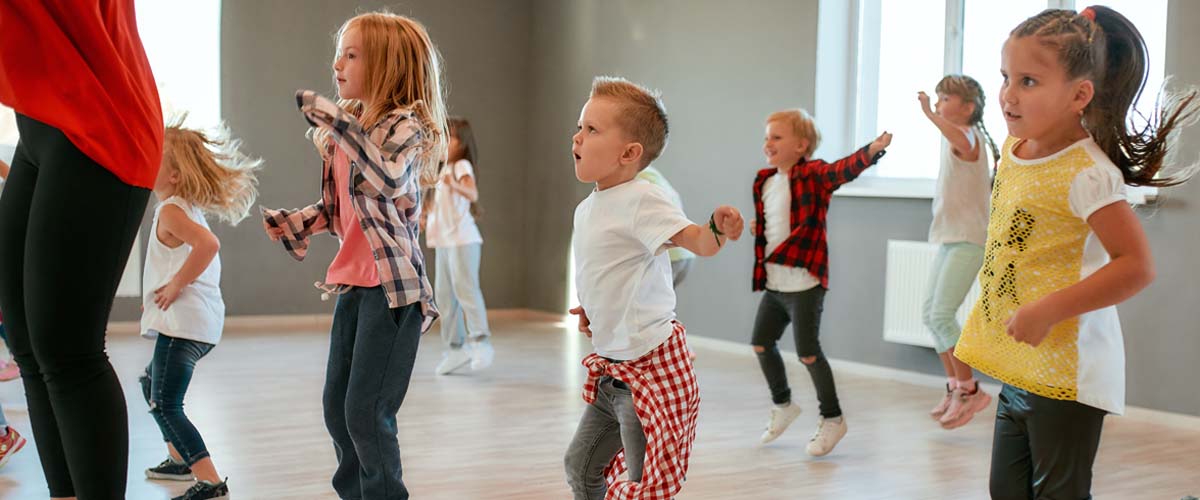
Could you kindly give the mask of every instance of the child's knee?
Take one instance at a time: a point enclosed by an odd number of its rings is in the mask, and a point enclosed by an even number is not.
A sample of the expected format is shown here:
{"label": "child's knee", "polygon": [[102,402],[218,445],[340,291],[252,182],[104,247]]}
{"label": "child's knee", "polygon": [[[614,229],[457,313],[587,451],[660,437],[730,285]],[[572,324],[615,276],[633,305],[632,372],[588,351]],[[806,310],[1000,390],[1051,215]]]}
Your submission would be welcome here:
{"label": "child's knee", "polygon": [[815,356],[804,356],[800,358],[801,362],[806,365],[811,365],[817,361],[818,357],[818,356],[813,355]]}
{"label": "child's knee", "polygon": [[752,345],[754,352],[759,354],[764,353],[767,351],[767,347],[758,345]]}

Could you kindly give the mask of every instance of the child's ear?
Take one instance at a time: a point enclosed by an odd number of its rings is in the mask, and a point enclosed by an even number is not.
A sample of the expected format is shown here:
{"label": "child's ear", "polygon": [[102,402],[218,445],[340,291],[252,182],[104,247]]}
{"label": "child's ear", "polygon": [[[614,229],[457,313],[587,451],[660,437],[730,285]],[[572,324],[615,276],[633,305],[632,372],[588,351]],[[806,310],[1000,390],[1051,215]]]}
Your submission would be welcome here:
{"label": "child's ear", "polygon": [[620,158],[620,162],[623,164],[635,164],[639,163],[644,152],[644,147],[639,143],[633,142],[635,143],[628,143],[625,148]]}
{"label": "child's ear", "polygon": [[807,139],[799,139],[798,153],[803,157],[808,156],[810,145],[810,141]]}
{"label": "child's ear", "polygon": [[1077,113],[1081,115],[1095,96],[1095,87],[1093,82],[1084,78],[1079,83],[1072,100],[1072,106]]}

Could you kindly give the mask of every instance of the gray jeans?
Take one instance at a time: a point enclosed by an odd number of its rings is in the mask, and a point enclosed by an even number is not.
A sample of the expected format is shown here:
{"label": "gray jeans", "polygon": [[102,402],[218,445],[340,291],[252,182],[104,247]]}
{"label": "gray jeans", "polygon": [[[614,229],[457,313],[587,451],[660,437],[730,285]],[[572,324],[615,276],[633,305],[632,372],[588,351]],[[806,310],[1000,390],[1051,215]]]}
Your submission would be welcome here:
{"label": "gray jeans", "polygon": [[568,483],[576,500],[604,500],[607,486],[604,470],[614,457],[624,448],[629,480],[636,482],[641,480],[646,444],[646,440],[641,423],[635,411],[631,391],[624,384],[610,377],[603,377],[598,381],[597,396],[594,402],[586,408],[575,435],[565,457],[565,466]]}

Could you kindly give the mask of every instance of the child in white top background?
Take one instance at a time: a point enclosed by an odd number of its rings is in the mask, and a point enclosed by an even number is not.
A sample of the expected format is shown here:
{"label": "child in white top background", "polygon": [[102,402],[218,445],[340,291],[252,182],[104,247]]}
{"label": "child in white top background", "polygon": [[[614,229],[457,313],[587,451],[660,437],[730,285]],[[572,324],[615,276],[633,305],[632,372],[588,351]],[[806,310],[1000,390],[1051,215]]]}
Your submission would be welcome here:
{"label": "child in white top background", "polygon": [[929,233],[929,242],[940,245],[928,282],[923,309],[923,322],[933,334],[935,348],[942,362],[947,377],[946,394],[930,413],[946,430],[960,427],[970,421],[974,415],[991,404],[991,396],[979,389],[970,367],[953,356],[953,349],[962,331],[955,315],[969,291],[983,262],[983,247],[986,237],[991,180],[988,150],[995,161],[999,159],[998,150],[984,126],[985,95],[977,81],[965,75],[947,75],[935,87],[937,97],[936,108],[930,108],[930,98],[923,92],[917,93],[922,111],[944,137],[941,164],[932,205],[933,219]]}
{"label": "child in white top background", "polygon": [[479,153],[470,123],[465,118],[452,117],[447,120],[450,134],[446,161],[441,167],[436,187],[431,192],[433,199],[424,204],[429,208],[425,225],[426,245],[436,250],[435,299],[439,307],[441,336],[445,349],[442,360],[436,368],[437,375],[446,375],[468,365],[474,371],[486,369],[493,362],[494,350],[491,344],[487,313],[479,279],[481,252],[483,240],[476,222],[481,213],[476,171]]}

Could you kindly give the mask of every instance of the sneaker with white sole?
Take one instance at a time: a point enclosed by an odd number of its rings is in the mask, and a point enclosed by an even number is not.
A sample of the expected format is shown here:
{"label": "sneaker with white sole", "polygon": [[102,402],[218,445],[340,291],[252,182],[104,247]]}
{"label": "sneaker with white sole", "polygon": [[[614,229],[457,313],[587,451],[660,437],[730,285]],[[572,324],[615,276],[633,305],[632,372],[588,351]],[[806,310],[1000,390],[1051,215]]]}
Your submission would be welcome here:
{"label": "sneaker with white sole", "polygon": [[462,347],[457,349],[453,349],[443,352],[443,358],[436,368],[434,372],[438,375],[447,375],[470,364],[472,360],[470,354]]}
{"label": "sneaker with white sole", "polygon": [[817,429],[806,448],[807,453],[811,456],[818,457],[826,455],[831,452],[847,432],[847,425],[844,416],[841,416],[833,418],[827,419],[823,417],[821,418]]}
{"label": "sneaker with white sole", "polygon": [[801,413],[801,407],[797,404],[792,402],[785,406],[777,406],[772,407],[766,428],[761,436],[761,443],[766,444],[771,442],[780,437],[789,426]]}
{"label": "sneaker with white sole", "polygon": [[952,419],[943,418],[940,422],[943,428],[948,430],[957,428],[965,425],[971,421],[976,414],[989,406],[993,398],[978,386],[975,393],[966,393],[965,391],[955,390],[961,393],[956,397],[960,400],[958,414]]}
{"label": "sneaker with white sole", "polygon": [[195,478],[190,468],[187,464],[175,461],[170,456],[157,466],[146,469],[145,473],[147,478],[159,480],[187,481],[191,481]]}
{"label": "sneaker with white sole", "polygon": [[469,354],[470,360],[470,367],[472,371],[478,371],[483,370],[491,366],[494,360],[494,350],[490,340],[490,336],[485,336],[471,342],[471,346]]}

